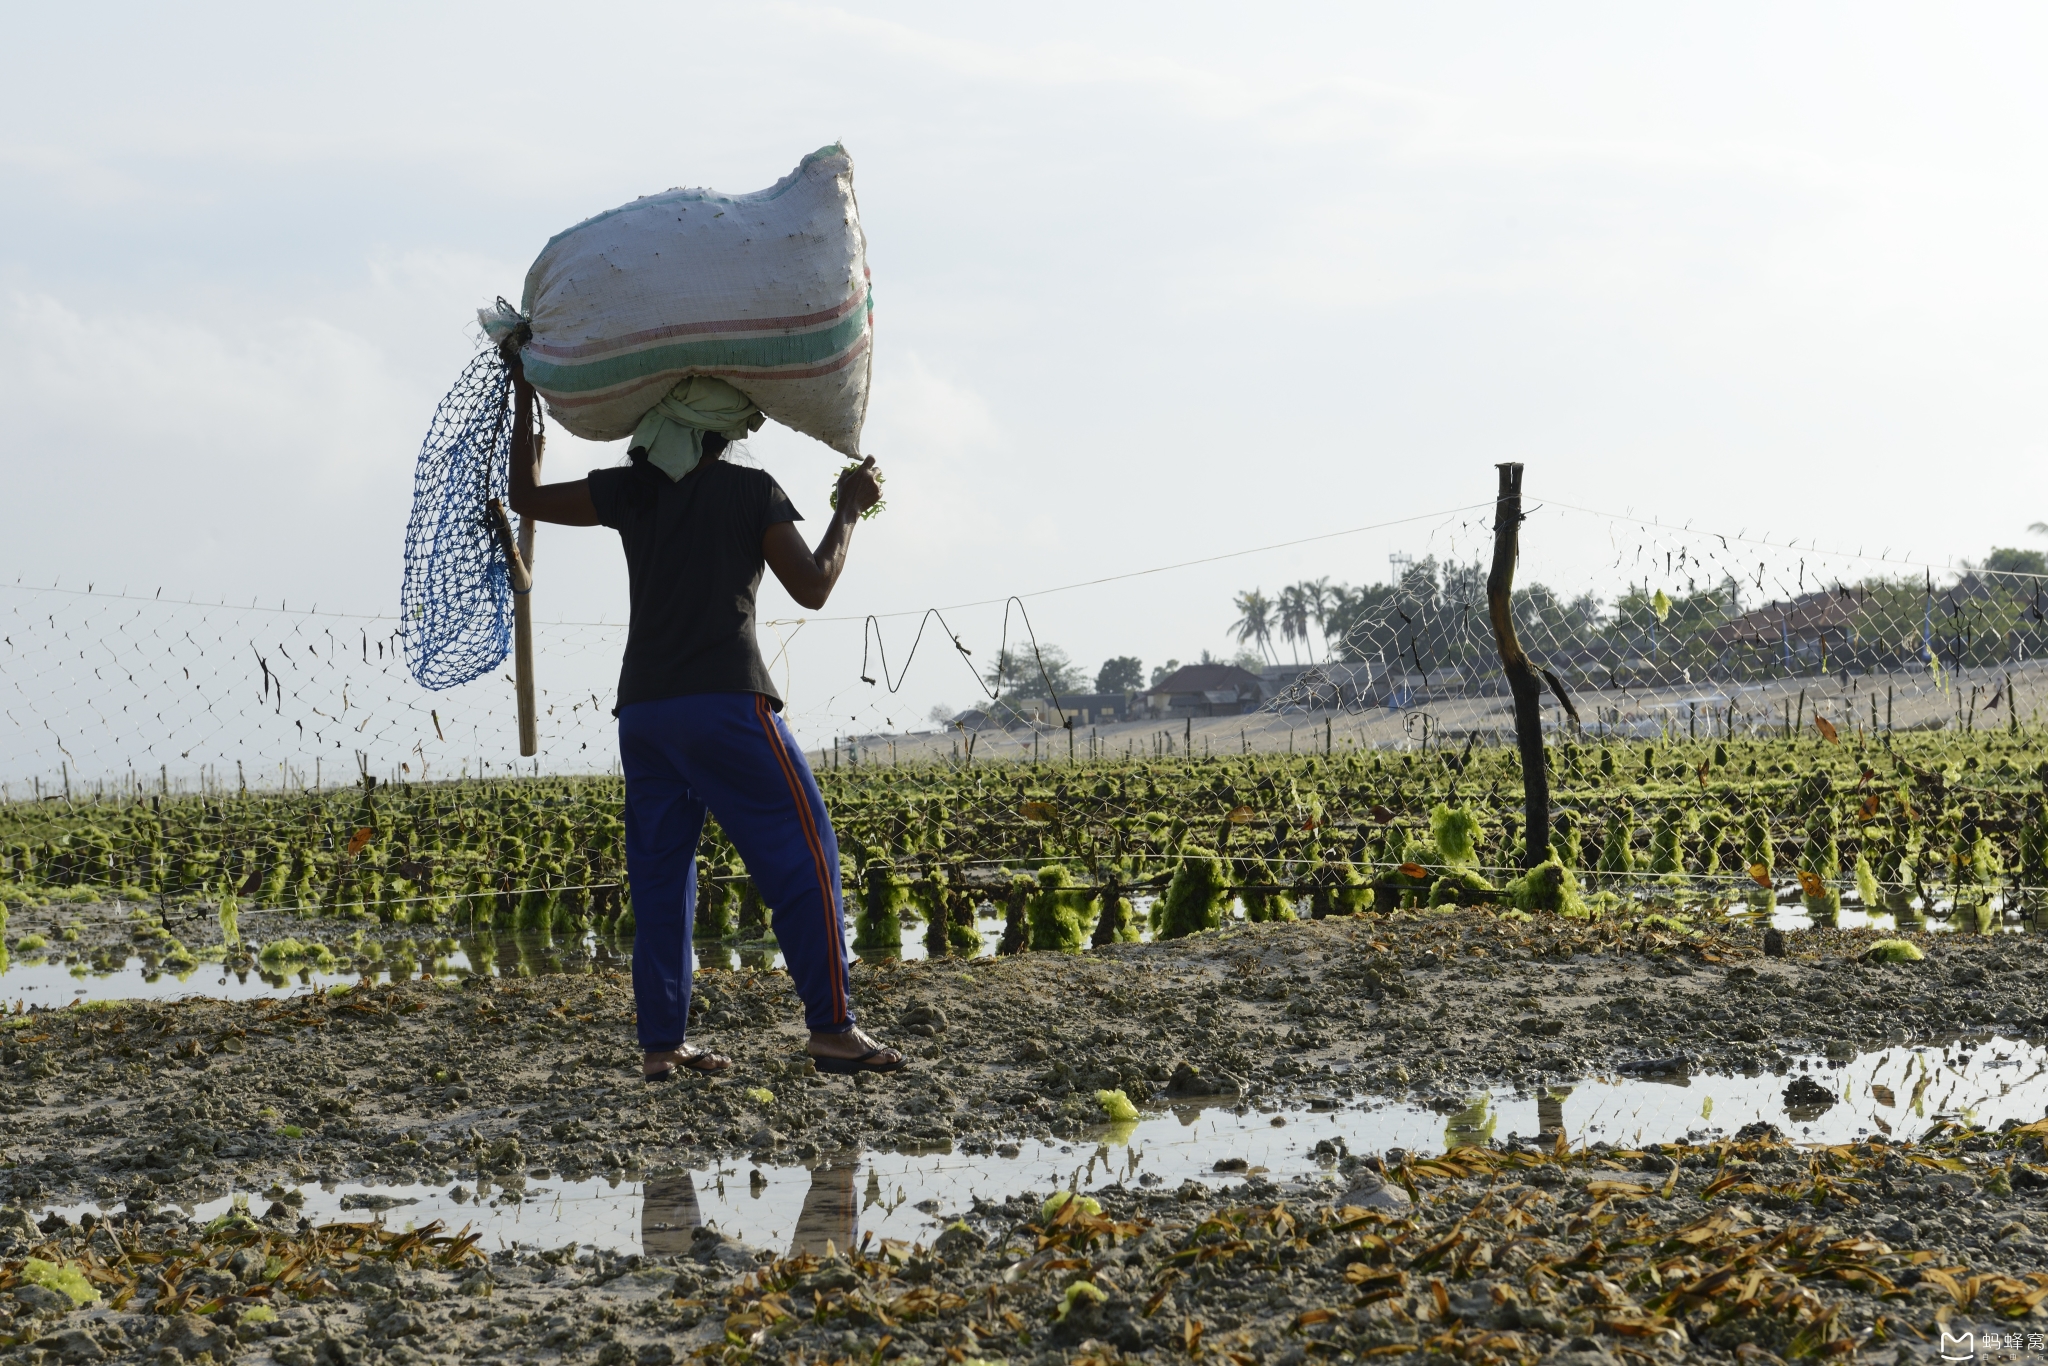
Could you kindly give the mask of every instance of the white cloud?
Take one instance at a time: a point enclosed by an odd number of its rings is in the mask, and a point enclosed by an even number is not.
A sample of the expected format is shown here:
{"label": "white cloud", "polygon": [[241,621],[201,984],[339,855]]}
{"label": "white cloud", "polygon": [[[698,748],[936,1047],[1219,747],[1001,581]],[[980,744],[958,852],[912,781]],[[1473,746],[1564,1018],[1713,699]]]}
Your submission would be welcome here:
{"label": "white cloud", "polygon": [[[85,11],[39,10],[20,26],[23,49],[52,55],[0,89],[0,380],[15,491],[0,518],[12,574],[121,576],[224,594],[249,586],[375,609],[393,600],[413,455],[435,403],[473,351],[472,310],[518,287],[548,235],[630,196],[680,182],[755,189],[834,136],[855,150],[881,311],[868,444],[891,470],[890,511],[863,531],[833,616],[987,598],[1484,498],[1497,458],[1524,457],[1545,492],[1734,522],[1841,523],[1862,538],[1979,554],[2048,510],[1921,495],[1955,461],[1985,487],[2031,489],[2038,464],[2042,220],[2040,22],[2021,9],[1943,13],[1822,6],[1781,12],[1059,5],[1022,12],[882,1],[826,8],[617,6],[573,23],[539,6],[291,12],[261,30],[138,14],[115,33]],[[1232,589],[1300,577],[1381,575],[1395,540],[1335,544],[1040,601],[1033,619],[1076,658],[1189,656],[1220,641]],[[620,617],[623,575],[609,534],[550,530],[543,544],[545,615]],[[791,651],[805,699],[861,698],[859,629],[816,626]],[[756,453],[816,520],[838,458],[810,441],[766,431]],[[746,55],[677,81],[636,76],[631,52],[673,53],[684,41]],[[920,660],[904,693],[882,704],[914,717],[962,681]],[[548,468],[565,477],[617,454],[555,437]],[[955,623],[978,648],[998,637],[999,611]],[[88,53],[100,79],[83,87],[68,56]]]}

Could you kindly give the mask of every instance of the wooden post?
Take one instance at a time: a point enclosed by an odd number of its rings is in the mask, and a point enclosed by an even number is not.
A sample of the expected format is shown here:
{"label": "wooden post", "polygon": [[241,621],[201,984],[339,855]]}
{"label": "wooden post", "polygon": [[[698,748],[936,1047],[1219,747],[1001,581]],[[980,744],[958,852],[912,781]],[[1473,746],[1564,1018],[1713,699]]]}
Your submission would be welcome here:
{"label": "wooden post", "polygon": [[529,568],[528,587],[514,598],[514,654],[520,754],[527,757],[536,756],[538,747],[533,654],[530,569],[534,532],[534,520],[522,517],[517,548]]}
{"label": "wooden post", "polygon": [[528,557],[531,550],[533,520],[524,518],[521,531],[516,536],[500,500],[490,499],[487,507],[507,561],[508,573],[514,594],[515,620],[515,684],[518,701],[518,720],[521,755],[530,757],[537,753],[537,729],[535,717],[530,608],[532,580]]}
{"label": "wooden post", "polygon": [[[524,584],[514,583],[514,670],[521,757],[534,757],[538,750],[531,606],[532,570],[536,524],[532,517],[521,517],[516,540],[509,536],[502,510],[495,514],[508,559],[524,576]],[[544,443],[544,419],[531,402],[531,391],[522,387],[517,391],[510,457],[513,462],[529,461],[534,484],[539,483]]]}
{"label": "wooden post", "polygon": [[1121,926],[1118,912],[1121,895],[1121,889],[1116,874],[1112,871],[1099,881],[1100,912],[1091,937],[1091,946],[1099,948],[1116,942],[1117,933]]}
{"label": "wooden post", "polygon": [[1494,528],[1494,555],[1487,582],[1489,615],[1498,654],[1512,694],[1525,797],[1525,835],[1524,868],[1533,868],[1547,859],[1551,827],[1545,749],[1541,726],[1541,680],[1519,644],[1511,614],[1513,576],[1518,555],[1518,526],[1523,517],[1521,502],[1522,463],[1505,462],[1498,465],[1499,481]]}

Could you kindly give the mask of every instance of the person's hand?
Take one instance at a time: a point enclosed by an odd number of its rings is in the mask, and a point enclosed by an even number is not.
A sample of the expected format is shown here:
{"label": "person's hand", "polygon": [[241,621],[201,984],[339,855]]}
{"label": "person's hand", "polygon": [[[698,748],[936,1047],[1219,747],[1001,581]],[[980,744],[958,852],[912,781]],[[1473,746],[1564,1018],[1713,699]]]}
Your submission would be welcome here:
{"label": "person's hand", "polygon": [[516,345],[508,343],[500,351],[514,385],[520,388],[530,387],[524,375],[521,349]]}
{"label": "person's hand", "polygon": [[879,502],[882,495],[879,473],[874,456],[868,456],[860,466],[847,469],[838,477],[836,511],[841,518],[851,521]]}

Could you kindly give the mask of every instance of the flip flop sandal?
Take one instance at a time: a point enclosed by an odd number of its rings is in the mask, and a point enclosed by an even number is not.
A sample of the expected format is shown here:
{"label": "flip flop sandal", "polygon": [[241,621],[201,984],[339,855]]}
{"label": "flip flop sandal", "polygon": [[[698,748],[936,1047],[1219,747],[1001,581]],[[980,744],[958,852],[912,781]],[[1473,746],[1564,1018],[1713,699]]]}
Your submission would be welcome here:
{"label": "flip flop sandal", "polygon": [[863,1072],[880,1073],[890,1073],[901,1069],[907,1065],[908,1059],[900,1055],[892,1062],[882,1063],[870,1062],[891,1050],[884,1048],[874,1048],[854,1058],[827,1057],[808,1054],[819,1072],[840,1075],[849,1075]]}
{"label": "flip flop sandal", "polygon": [[679,1071],[686,1069],[701,1075],[718,1075],[730,1070],[731,1064],[730,1060],[714,1053],[692,1052],[685,1055],[680,1062],[670,1064],[660,1072],[642,1076],[646,1084],[660,1084],[673,1080]]}

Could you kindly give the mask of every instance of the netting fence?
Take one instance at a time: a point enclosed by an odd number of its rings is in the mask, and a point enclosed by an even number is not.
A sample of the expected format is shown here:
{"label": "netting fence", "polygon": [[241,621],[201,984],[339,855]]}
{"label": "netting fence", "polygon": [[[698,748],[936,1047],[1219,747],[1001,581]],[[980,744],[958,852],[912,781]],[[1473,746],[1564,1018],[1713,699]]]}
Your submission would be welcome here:
{"label": "netting fence", "polygon": [[[1981,925],[2035,913],[2048,878],[2048,822],[2043,821],[2044,577],[2027,568],[1955,566],[1679,528],[1549,503],[1524,526],[1515,613],[1524,646],[1552,681],[1545,700],[1561,858],[1594,894],[1624,895],[1635,906],[1798,906],[1819,917],[1853,906],[1893,919],[1961,916]],[[408,675],[403,620],[11,584],[0,591],[0,763],[9,885],[91,889],[144,899],[248,900],[305,912],[433,921],[460,914],[529,929],[617,921],[631,910],[623,879],[610,697],[623,626],[541,621],[541,756],[517,757],[512,681],[500,672],[430,692]],[[1314,659],[1267,668],[1256,692],[1135,698],[1135,720],[1085,716],[1057,696],[1003,728],[842,735],[812,749],[847,854],[846,877],[874,948],[921,921],[941,952],[955,929],[995,910],[1029,943],[1125,933],[1132,906],[1190,904],[1223,897],[1252,919],[1510,894],[1526,854],[1509,699],[1501,683],[1485,606],[1486,512],[1467,509],[1405,534],[1379,581],[1295,594],[1271,642],[1239,616],[1239,632],[1275,655],[1320,636]],[[714,835],[703,852],[712,926],[760,932],[761,910],[733,853]],[[818,714],[883,706],[864,679],[797,679]],[[1444,826],[1440,809],[1473,822],[1466,834]]]}
{"label": "netting fence", "polygon": [[[1817,725],[1841,734],[1960,729],[2037,714],[2048,697],[2039,686],[2048,650],[2048,578],[2038,572],[1966,564],[1950,567],[1661,525],[1552,503],[1526,529],[1512,610],[1521,642],[1549,682],[1547,732],[1640,740],[1770,734]],[[1399,713],[1405,737],[1443,741],[1513,730],[1488,615],[1484,558],[1459,559],[1456,534],[1447,531],[1418,555],[1397,555],[1388,582],[1334,593],[1318,610],[1327,658],[1295,672],[1261,707],[1274,714],[1308,710]],[[1463,541],[1476,553],[1481,524],[1465,523]],[[1578,581],[1544,576],[1563,560]],[[1588,546],[1608,552],[1590,564]]]}
{"label": "netting fence", "polygon": [[504,671],[435,693],[413,682],[403,656],[404,630],[397,618],[215,602],[17,585],[0,587],[0,786],[7,801],[201,791],[321,788],[350,785],[366,772],[389,782],[541,771],[603,771],[614,760],[609,699],[625,628],[598,623],[550,623],[541,703],[549,744],[538,765],[517,756],[512,682]]}
{"label": "netting fence", "polygon": [[[1514,612],[1523,645],[1547,676],[1545,731],[1578,739],[1722,738],[1825,726],[1849,735],[2016,725],[2048,705],[2048,577],[2021,570],[1927,563],[1669,526],[1555,504],[1538,505],[1523,531]],[[608,771],[614,748],[610,703],[625,627],[621,623],[540,621],[541,756],[523,763],[514,750],[509,667],[433,692],[408,677],[406,652],[420,629],[405,618],[16,584],[0,586],[0,790],[9,800],[60,792],[321,787],[369,773],[390,780]],[[1299,584],[1262,623],[1236,621],[1240,642],[1271,656],[1263,676],[1227,695],[1133,696],[1110,717],[1032,683],[1010,689],[1022,706],[982,733],[888,726],[889,695],[864,677],[792,677],[791,717],[822,759],[966,762],[1321,746],[1380,748],[1501,740],[1513,727],[1485,608],[1486,512],[1468,509],[1405,537],[1378,582]],[[789,640],[800,631],[863,631],[918,624],[904,620],[769,621],[763,643],[779,679],[790,672]],[[1028,659],[1037,637],[1009,623],[988,633],[1014,659]],[[911,667],[960,671],[949,653],[928,649]],[[472,530],[478,564],[497,563],[486,532]],[[502,574],[478,591],[495,603]],[[997,649],[966,665],[987,672]],[[1057,603],[1036,608],[1058,628]]]}

